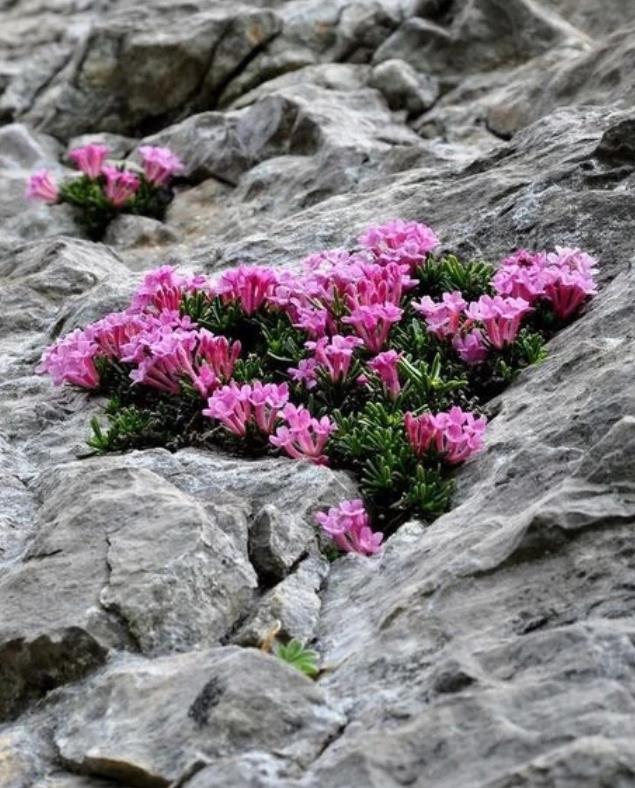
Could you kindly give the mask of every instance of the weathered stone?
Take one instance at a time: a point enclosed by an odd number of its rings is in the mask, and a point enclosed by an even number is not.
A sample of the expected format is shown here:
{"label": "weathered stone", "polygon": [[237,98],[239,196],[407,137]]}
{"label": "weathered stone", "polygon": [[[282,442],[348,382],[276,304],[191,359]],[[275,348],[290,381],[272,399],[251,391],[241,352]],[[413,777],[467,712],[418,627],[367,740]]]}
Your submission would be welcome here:
{"label": "weathered stone", "polygon": [[228,647],[154,659],[130,658],[116,662],[81,691],[69,690],[60,698],[55,743],[65,764],[93,775],[107,777],[135,786],[166,786],[197,766],[235,755],[273,751],[293,773],[308,765],[342,725],[344,719],[329,706],[321,689],[293,668],[270,656],[254,650]]}
{"label": "weathered stone", "polygon": [[406,61],[419,71],[453,79],[469,71],[486,71],[503,65],[508,67],[525,61],[567,41],[584,41],[584,36],[564,20],[531,0],[459,0],[453,7],[448,26],[419,18],[409,19],[375,51],[373,60],[377,63],[396,57]]}
{"label": "weathered stone", "polygon": [[430,77],[420,74],[411,66],[403,61],[396,59],[385,60],[373,68],[369,82],[370,86],[379,90],[384,96],[391,110],[404,110],[408,117],[416,117],[433,105],[439,94],[439,89],[437,81]]}
{"label": "weathered stone", "polygon": [[[159,247],[178,241],[176,233],[162,222],[148,217],[126,214],[122,214],[110,223],[103,239],[105,244],[114,246],[118,249],[128,250],[140,247]],[[145,250],[147,255],[150,250]]]}
{"label": "weathered stone", "polygon": [[91,131],[104,131],[126,134],[163,125],[165,119],[189,111],[214,107],[217,98],[241,63],[278,33],[280,24],[278,17],[271,11],[218,5],[182,16],[179,6],[157,6],[153,8],[121,8],[95,25],[88,36],[82,56],[76,59],[72,76],[57,95],[48,98],[49,103],[37,108],[37,113],[44,116],[44,127],[55,135],[66,138]]}
{"label": "weathered stone", "polygon": [[15,123],[0,127],[0,178],[2,182],[0,193],[0,221],[3,231],[17,240],[22,241],[26,238],[80,233],[68,206],[51,206],[26,200],[26,187],[29,176],[38,169],[49,169],[57,176],[63,176],[65,171],[58,162],[61,147],[49,136],[35,133],[22,124]]}
{"label": "weathered stone", "polygon": [[316,542],[316,529],[309,523],[295,518],[281,511],[275,505],[267,504],[255,516],[249,532],[249,551],[251,562],[263,581],[281,580],[298,561]]}
{"label": "weathered stone", "polygon": [[[107,775],[125,785],[167,785],[173,778],[188,788],[329,788],[414,786],[624,788],[635,782],[632,522],[634,512],[632,266],[635,255],[633,60],[635,10],[622,0],[274,0],[125,3],[121,0],[21,0],[0,10],[0,317],[0,698],[3,717],[19,717],[0,729],[0,782],[14,788],[101,788]],[[237,262],[292,265],[320,247],[351,247],[365,225],[398,216],[430,222],[446,249],[495,261],[516,247],[581,246],[600,258],[600,292],[583,316],[550,343],[550,355],[491,404],[487,451],[458,471],[454,509],[429,527],[407,522],[374,559],[348,555],[328,565],[314,551],[314,510],[358,495],[348,475],[284,459],[249,461],[201,450],[151,450],[83,460],[89,417],[100,414],[103,402],[33,375],[41,351],[55,336],[126,306],[140,270],[167,261],[207,272]],[[78,232],[65,209],[27,204],[22,197],[27,176],[39,166],[63,173],[64,147],[41,128],[72,146],[96,138],[112,144],[115,156],[131,156],[142,142],[169,145],[189,167],[159,236],[113,231],[121,255],[97,244],[51,236]],[[271,657],[223,643],[259,643],[280,623],[281,633],[315,645],[323,670],[316,685]],[[438,79],[440,96],[420,101],[417,90]],[[255,529],[278,511],[281,529]]]}
{"label": "weathered stone", "polygon": [[305,643],[313,639],[318,622],[321,605],[320,592],[328,573],[328,563],[324,557],[315,555],[307,558],[299,564],[295,571],[266,593],[258,602],[255,611],[249,617],[234,638],[234,642],[244,645],[259,646],[276,630],[282,640],[293,638]]}

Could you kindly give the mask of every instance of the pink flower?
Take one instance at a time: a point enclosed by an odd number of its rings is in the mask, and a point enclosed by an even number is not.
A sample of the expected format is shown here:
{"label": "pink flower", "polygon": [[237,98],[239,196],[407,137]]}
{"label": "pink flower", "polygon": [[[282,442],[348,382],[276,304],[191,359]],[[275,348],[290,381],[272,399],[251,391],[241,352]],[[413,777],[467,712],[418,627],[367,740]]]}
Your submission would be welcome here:
{"label": "pink flower", "polygon": [[474,414],[467,412],[456,406],[445,412],[441,412],[435,415],[429,413],[416,417],[411,413],[405,413],[404,424],[407,437],[416,455],[421,456],[434,449],[446,463],[456,464],[464,461],[482,448],[487,421],[484,417],[475,418]]}
{"label": "pink flower", "polygon": [[379,354],[368,362],[368,366],[378,375],[390,397],[394,399],[398,396],[401,389],[398,373],[398,363],[403,354],[393,350],[389,350]]}
{"label": "pink flower", "polygon": [[544,270],[546,263],[546,255],[542,253],[536,253],[521,249],[502,261],[502,267],[495,274],[492,281],[498,294],[505,296],[525,299],[531,306],[543,295],[545,282],[544,275]]}
{"label": "pink flower", "polygon": [[188,378],[192,381],[196,380],[197,374],[194,368],[194,353],[197,342],[196,332],[179,329],[172,329],[166,326],[159,336],[147,348],[148,354],[139,361],[137,368],[131,371],[130,378],[137,384],[143,384],[174,395],[179,395],[181,391],[181,382],[183,378]]}
{"label": "pink flower", "polygon": [[208,408],[203,410],[203,414],[219,421],[231,432],[241,437],[246,436],[249,424],[255,424],[262,433],[271,435],[282,408],[288,403],[288,384],[263,384],[258,380],[249,384],[239,385],[233,382],[214,392],[208,401]]}
{"label": "pink flower", "polygon": [[88,327],[86,331],[98,345],[102,355],[120,361],[125,353],[124,349],[129,345],[131,341],[141,333],[149,329],[148,316],[131,314],[126,312],[112,313]]}
{"label": "pink flower", "polygon": [[231,432],[241,437],[247,436],[247,426],[252,416],[252,404],[250,399],[252,392],[251,386],[247,384],[242,385],[232,382],[213,393],[208,402],[208,407],[202,411],[204,415],[219,421]]}
{"label": "pink flower", "polygon": [[138,153],[142,156],[144,171],[146,180],[152,183],[156,186],[163,186],[168,183],[172,176],[183,171],[184,167],[183,163],[179,157],[166,148],[150,146],[141,146]]}
{"label": "pink flower", "polygon": [[569,319],[576,313],[587,298],[598,291],[593,277],[597,271],[596,260],[578,249],[556,247],[556,251],[547,255],[547,266],[544,271],[544,297],[550,302],[557,316],[563,320]]}
{"label": "pink flower", "polygon": [[148,323],[147,330],[140,332],[122,347],[122,361],[138,365],[129,375],[136,384],[143,384],[174,395],[182,394],[182,381],[188,380],[202,397],[206,397],[232,375],[235,362],[239,355],[241,347],[239,342],[230,343],[226,337],[214,335],[206,329],[196,330],[188,318],[180,318],[177,313],[164,313],[160,317],[144,316]]}
{"label": "pink flower", "polygon": [[376,261],[382,264],[393,262],[407,265],[412,270],[425,261],[429,252],[438,246],[439,242],[438,238],[431,228],[424,224],[396,219],[381,225],[371,225],[358,239],[361,246],[369,250],[375,255]]}
{"label": "pink flower", "polygon": [[369,350],[376,353],[380,352],[386,343],[392,325],[400,320],[403,313],[402,309],[391,304],[360,306],[355,308],[350,315],[342,318],[342,322],[353,325],[357,333],[362,339]]}
{"label": "pink flower", "polygon": [[373,532],[370,527],[368,515],[360,499],[342,501],[337,507],[331,507],[327,513],[322,512],[315,515],[316,521],[341,550],[345,552],[352,552],[367,556],[380,552],[383,534],[379,532]]}
{"label": "pink flower", "polygon": [[211,296],[211,288],[205,277],[201,275],[193,276],[179,274],[172,266],[162,266],[146,274],[142,283],[136,292],[131,305],[131,311],[149,311],[155,313],[166,311],[179,311],[184,295],[200,290]]}
{"label": "pink flower", "polygon": [[118,168],[103,166],[102,172],[106,179],[106,183],[104,191],[107,198],[115,207],[119,208],[126,204],[135,194],[139,188],[140,182],[138,176],[129,171],[116,169]]}
{"label": "pink flower", "polygon": [[414,309],[424,315],[428,331],[441,339],[453,337],[459,328],[463,312],[467,304],[458,290],[450,293],[443,293],[442,302],[435,302],[428,296],[423,297],[420,302],[411,304]]}
{"label": "pink flower", "polygon": [[304,344],[307,348],[314,351],[314,357],[318,367],[325,370],[328,374],[331,382],[335,383],[343,381],[348,373],[351,365],[354,349],[364,344],[362,340],[356,337],[336,335],[330,338],[324,337],[316,341],[309,341]]}
{"label": "pink flower", "polygon": [[54,180],[49,171],[45,170],[40,170],[33,173],[30,177],[27,184],[26,197],[31,200],[38,200],[49,204],[53,204],[57,202],[59,198],[59,190]]}
{"label": "pink flower", "polygon": [[254,415],[255,421],[258,427],[264,434],[272,434],[277,419],[281,410],[287,405],[289,396],[288,387],[286,383],[278,384],[267,384],[263,385],[259,380],[252,383],[252,391],[250,397],[250,402],[254,408]]}
{"label": "pink flower", "polygon": [[37,374],[49,374],[53,381],[54,385],[60,385],[64,382],[90,389],[98,388],[100,381],[94,362],[99,353],[99,348],[90,335],[80,329],[76,329],[45,350],[42,356],[41,363],[36,369]]}
{"label": "pink flower", "polygon": [[564,320],[571,318],[589,296],[597,292],[594,276],[597,272],[597,260],[578,249],[556,247],[555,253],[532,253],[522,250],[504,260],[501,268],[494,277],[493,282],[499,294],[524,298],[531,305],[541,299],[551,302],[552,307],[557,316]]}
{"label": "pink flower", "polygon": [[294,381],[303,383],[306,389],[309,390],[313,388],[317,385],[317,374],[316,370],[317,366],[317,361],[313,358],[300,360],[297,368],[288,368],[287,372]]}
{"label": "pink flower", "polygon": [[72,150],[68,154],[69,159],[85,174],[94,181],[101,173],[104,161],[109,152],[109,147],[99,144],[89,144]]}
{"label": "pink flower", "polygon": [[456,334],[452,341],[453,346],[459,356],[464,362],[470,366],[474,366],[484,361],[488,354],[488,350],[484,342],[482,332],[478,329],[473,329],[472,331],[463,336],[460,334]]}
{"label": "pink flower", "polygon": [[466,311],[469,318],[481,322],[485,327],[489,343],[497,349],[501,349],[515,340],[519,330],[522,317],[531,310],[528,302],[521,298],[516,298],[484,295],[476,302],[471,302]]}
{"label": "pink flower", "polygon": [[224,302],[239,300],[244,312],[248,315],[253,315],[274,292],[278,280],[275,270],[266,267],[241,265],[222,274],[215,286],[216,293],[221,296]]}
{"label": "pink flower", "polygon": [[307,459],[317,464],[328,464],[328,459],[323,452],[330,435],[336,427],[326,415],[319,420],[314,418],[306,408],[288,403],[281,413],[287,425],[279,427],[274,435],[269,438],[271,444],[286,451],[289,456],[295,459]]}
{"label": "pink flower", "polygon": [[318,309],[311,307],[306,307],[298,306],[296,310],[297,317],[293,323],[294,327],[302,329],[310,336],[318,338],[324,336],[327,331],[329,323],[327,309]]}
{"label": "pink flower", "polygon": [[389,303],[399,307],[404,291],[411,289],[418,284],[417,280],[411,278],[408,273],[408,267],[391,262],[381,265],[362,263],[349,271],[349,282],[344,285],[342,291],[346,304],[350,310],[362,305],[384,304]]}

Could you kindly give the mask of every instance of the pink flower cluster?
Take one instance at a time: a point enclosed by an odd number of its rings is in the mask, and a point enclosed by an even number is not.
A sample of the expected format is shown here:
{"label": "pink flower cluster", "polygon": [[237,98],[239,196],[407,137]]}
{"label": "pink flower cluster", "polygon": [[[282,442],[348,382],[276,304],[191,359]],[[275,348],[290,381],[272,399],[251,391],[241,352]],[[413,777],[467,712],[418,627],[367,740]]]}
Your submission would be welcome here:
{"label": "pink flower cluster", "polygon": [[252,315],[260,308],[273,293],[278,280],[277,274],[273,269],[259,266],[248,266],[242,265],[223,273],[214,288],[215,294],[220,295],[224,302],[237,301],[246,315]]}
{"label": "pink flower cluster", "polygon": [[[92,143],[74,149],[69,152],[68,157],[82,173],[92,181],[103,180],[103,192],[108,201],[116,208],[122,208],[135,196],[141,184],[141,179],[138,174],[121,166],[110,166],[105,163],[111,149],[102,144]],[[144,180],[158,188],[166,186],[174,175],[183,171],[184,165],[178,157],[166,148],[150,146],[142,146],[139,150],[143,163]],[[27,184],[26,197],[30,199],[52,204],[60,201],[60,190],[49,171],[39,170],[31,175]]]}
{"label": "pink flower cluster", "polygon": [[277,429],[276,434],[269,439],[271,444],[283,450],[291,457],[295,459],[308,459],[315,463],[324,465],[328,464],[328,459],[324,452],[329,437],[335,429],[335,425],[326,415],[320,419],[314,418],[306,408],[289,403],[282,409],[282,414],[285,424]]}
{"label": "pink flower cluster", "polygon": [[263,384],[259,381],[254,381],[250,384],[240,385],[233,382],[214,392],[208,401],[208,407],[203,410],[203,414],[219,421],[231,432],[240,437],[246,436],[249,424],[255,425],[259,431],[267,435],[271,435],[282,410],[288,402],[289,396],[287,384]]}
{"label": "pink flower cluster", "polygon": [[476,418],[471,412],[464,412],[460,407],[456,406],[447,411],[434,414],[427,413],[416,417],[411,413],[405,413],[404,426],[409,443],[417,456],[423,456],[432,449],[438,453],[446,463],[455,464],[465,461],[482,447],[487,420],[483,417]]}
{"label": "pink flower cluster", "polygon": [[[307,348],[314,351],[312,374],[316,373],[318,369],[324,370],[331,382],[337,383],[346,379],[351,365],[354,349],[364,344],[358,337],[335,335],[331,338],[323,337],[316,341],[309,341],[304,344]],[[302,378],[298,370],[289,370],[297,379]]]}
{"label": "pink flower cluster", "polygon": [[180,158],[167,148],[152,146],[140,146],[139,153],[142,159],[145,178],[150,183],[158,187],[166,186],[174,175],[181,173],[184,169],[184,165]]}
{"label": "pink flower cluster", "polygon": [[241,351],[240,341],[230,342],[225,336],[217,336],[203,328],[193,330],[181,321],[176,320],[171,324],[167,323],[136,335],[124,349],[122,361],[137,364],[130,374],[132,381],[175,395],[182,393],[182,382],[187,379],[202,397],[206,397],[232,376],[235,363]]}
{"label": "pink flower cluster", "polygon": [[578,249],[565,248],[557,246],[554,252],[530,252],[526,250],[520,250],[504,260],[500,269],[493,278],[493,284],[500,295],[525,299],[528,304],[532,305],[541,300],[549,302],[557,316],[564,320],[570,319],[588,298],[597,292],[594,276],[597,272],[597,260]]}
{"label": "pink flower cluster", "polygon": [[371,226],[360,236],[359,241],[361,246],[373,252],[378,262],[382,263],[395,262],[406,265],[412,270],[424,263],[427,255],[439,245],[439,239],[428,225],[396,219],[385,224]]}
{"label": "pink flower cluster", "polygon": [[[482,295],[477,302],[467,303],[459,292],[445,293],[441,302],[436,302],[426,296],[418,303],[413,304],[414,309],[423,315],[429,332],[441,339],[451,339],[454,347],[461,359],[470,365],[479,363],[486,358],[490,347],[500,350],[507,345],[514,342],[519,332],[522,317],[532,309],[526,300],[519,298]],[[482,325],[482,329],[473,328],[474,324]]]}
{"label": "pink flower cluster", "polygon": [[326,512],[317,513],[314,517],[322,529],[342,551],[356,553],[367,556],[372,555],[380,551],[384,535],[380,532],[373,532],[370,527],[369,518],[361,499],[343,500],[337,507],[332,507]]}

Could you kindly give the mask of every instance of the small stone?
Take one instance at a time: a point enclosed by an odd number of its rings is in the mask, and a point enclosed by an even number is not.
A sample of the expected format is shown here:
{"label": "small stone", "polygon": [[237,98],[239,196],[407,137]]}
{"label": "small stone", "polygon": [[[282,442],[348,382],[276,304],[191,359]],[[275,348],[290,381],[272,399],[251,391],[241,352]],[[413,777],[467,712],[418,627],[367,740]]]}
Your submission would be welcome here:
{"label": "small stone", "polygon": [[391,59],[383,62],[374,67],[369,80],[369,85],[379,90],[384,96],[390,108],[395,111],[404,110],[409,118],[416,117],[432,107],[439,95],[439,86],[437,80],[429,76],[417,72],[414,68],[404,61],[396,59]]}

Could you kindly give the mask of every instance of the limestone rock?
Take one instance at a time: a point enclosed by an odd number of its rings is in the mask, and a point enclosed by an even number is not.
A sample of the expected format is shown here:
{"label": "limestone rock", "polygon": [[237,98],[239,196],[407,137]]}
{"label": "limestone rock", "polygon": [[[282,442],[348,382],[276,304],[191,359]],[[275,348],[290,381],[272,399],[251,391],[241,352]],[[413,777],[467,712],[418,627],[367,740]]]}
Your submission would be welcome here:
{"label": "limestone rock", "polygon": [[373,69],[369,83],[373,87],[377,88],[384,95],[390,108],[394,110],[405,110],[408,117],[416,117],[432,106],[438,97],[439,92],[438,83],[434,79],[418,73],[412,66],[398,59],[391,59],[382,62]]}
{"label": "limestone rock", "polygon": [[[131,3],[120,0],[0,0],[0,396],[0,783],[15,788],[103,788],[109,784],[198,788],[395,788],[402,785],[471,788],[631,786],[635,781],[632,524],[635,520],[632,303],[635,224],[633,73],[635,8],[623,0],[226,0]],[[349,475],[281,458],[252,461],[200,449],[155,449],[87,459],[88,421],[102,413],[103,400],[67,388],[56,389],[33,371],[44,347],[60,334],[126,306],[142,270],[170,261],[190,271],[213,271],[238,262],[293,266],[307,254],[329,246],[352,248],[364,226],[396,217],[426,221],[438,232],[444,249],[495,262],[517,247],[580,246],[600,258],[600,292],[581,317],[553,340],[545,363],[527,370],[489,408],[487,450],[458,471],[454,508],[430,527],[405,523],[376,557],[345,556],[328,564],[316,549],[314,511],[358,494]],[[144,142],[172,146],[188,164],[164,226],[127,216],[111,227],[112,248],[82,241],[68,211],[25,202],[24,182],[36,167],[66,173],[66,150],[94,138],[108,143],[117,157],[133,157]],[[282,636],[306,640],[319,652],[322,671],[317,683],[254,648],[279,622]]]}
{"label": "limestone rock", "polygon": [[294,772],[308,765],[343,723],[343,718],[330,707],[323,692],[311,681],[277,659],[254,650],[228,647],[154,659],[130,658],[116,662],[86,686],[87,695],[71,689],[59,700],[59,715],[54,738],[63,762],[92,775],[106,777],[136,786],[165,785],[180,778],[195,766],[231,756],[272,751]]}

